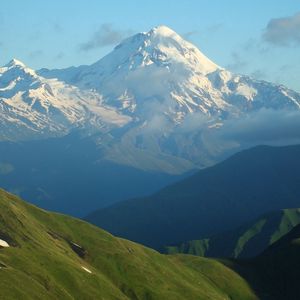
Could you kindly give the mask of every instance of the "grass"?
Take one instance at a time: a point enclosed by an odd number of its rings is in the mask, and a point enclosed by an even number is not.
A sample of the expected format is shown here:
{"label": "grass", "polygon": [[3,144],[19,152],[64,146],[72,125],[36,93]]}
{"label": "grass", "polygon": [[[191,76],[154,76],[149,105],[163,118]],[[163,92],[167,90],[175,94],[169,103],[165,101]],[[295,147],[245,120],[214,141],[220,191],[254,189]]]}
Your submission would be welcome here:
{"label": "grass", "polygon": [[[0,249],[0,299],[163,299],[239,299],[258,299],[245,279],[229,267],[215,260],[186,255],[163,255],[153,250],[132,242],[118,238],[98,228],[83,221],[63,215],[48,212],[37,208],[24,202],[17,197],[0,190],[0,238],[7,241],[12,247]],[[83,267],[92,272],[85,271]],[[80,249],[80,252],[73,250]]]}

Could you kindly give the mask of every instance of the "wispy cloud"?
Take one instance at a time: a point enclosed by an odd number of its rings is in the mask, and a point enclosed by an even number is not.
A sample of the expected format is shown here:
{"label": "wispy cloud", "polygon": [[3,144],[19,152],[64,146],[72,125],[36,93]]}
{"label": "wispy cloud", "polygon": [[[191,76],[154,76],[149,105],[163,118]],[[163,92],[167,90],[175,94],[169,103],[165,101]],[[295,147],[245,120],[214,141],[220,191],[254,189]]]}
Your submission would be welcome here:
{"label": "wispy cloud", "polygon": [[222,27],[225,25],[222,23],[217,23],[215,24],[214,24],[208,27],[206,30],[209,34],[212,34],[217,32],[222,29]]}
{"label": "wispy cloud", "polygon": [[236,52],[232,52],[231,57],[231,62],[226,66],[230,71],[239,72],[245,67],[247,66],[247,61],[242,58],[240,54]]}
{"label": "wispy cloud", "polygon": [[269,22],[264,32],[263,36],[263,40],[273,45],[286,47],[296,45],[300,45],[300,12],[292,16],[280,18],[272,19]]}
{"label": "wispy cloud", "polygon": [[[195,136],[200,134],[207,145],[213,145],[229,147],[228,149],[237,147],[244,148],[260,145],[267,145],[278,146],[296,144],[300,143],[300,110],[290,110],[282,109],[276,110],[272,109],[262,108],[262,109],[248,113],[237,118],[229,119],[222,121],[223,125],[220,127],[211,129],[211,126],[220,122],[217,118],[214,122],[202,113],[197,113],[187,116],[183,123],[176,128],[178,133]],[[161,119],[154,118],[153,121],[158,122],[158,126],[155,127],[158,131],[167,126]]]}
{"label": "wispy cloud", "polygon": [[226,140],[236,141],[243,144],[249,145],[268,144],[272,145],[273,144],[281,145],[285,144],[298,143],[300,142],[300,112],[297,110],[282,110],[262,109],[237,120],[231,120],[225,121],[224,125],[218,133],[219,137]]}
{"label": "wispy cloud", "polygon": [[279,68],[280,72],[286,72],[291,70],[293,66],[289,64],[285,64],[283,65]]}
{"label": "wispy cloud", "polygon": [[221,23],[216,23],[218,24],[214,24],[210,26],[209,26],[202,30],[192,30],[181,34],[184,39],[189,40],[190,40],[197,36],[206,36],[206,35],[210,36],[216,33],[220,30],[222,29],[223,24]]}
{"label": "wispy cloud", "polygon": [[263,70],[259,69],[256,69],[250,73],[250,76],[256,79],[262,79],[267,77],[267,73]]}
{"label": "wispy cloud", "polygon": [[57,22],[55,22],[51,25],[53,26],[53,30],[57,33],[62,33],[64,30],[61,24]]}
{"label": "wispy cloud", "polygon": [[29,57],[33,59],[43,56],[44,54],[43,50],[37,50],[33,51],[29,53]]}
{"label": "wispy cloud", "polygon": [[118,43],[123,39],[130,35],[133,32],[130,30],[119,30],[114,28],[112,24],[102,24],[98,30],[94,33],[88,41],[83,43],[79,45],[79,49],[82,51],[89,51],[95,49],[104,47],[117,44]]}
{"label": "wispy cloud", "polygon": [[190,40],[193,36],[201,34],[200,33],[200,31],[195,30],[193,31],[186,32],[182,34],[182,37],[187,40]]}
{"label": "wispy cloud", "polygon": [[65,56],[64,52],[59,52],[54,58],[56,59],[54,60],[59,60],[63,58]]}

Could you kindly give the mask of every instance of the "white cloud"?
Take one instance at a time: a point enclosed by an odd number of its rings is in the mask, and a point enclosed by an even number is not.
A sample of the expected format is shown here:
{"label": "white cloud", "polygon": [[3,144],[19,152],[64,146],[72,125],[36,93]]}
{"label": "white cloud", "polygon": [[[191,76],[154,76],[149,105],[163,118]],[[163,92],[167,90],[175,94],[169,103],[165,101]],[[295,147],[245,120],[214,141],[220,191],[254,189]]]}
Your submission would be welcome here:
{"label": "white cloud", "polygon": [[87,42],[80,44],[80,50],[85,51],[89,51],[95,49],[104,47],[117,44],[131,33],[131,31],[127,30],[125,31],[116,29],[110,24],[102,24],[100,27],[92,36]]}
{"label": "white cloud", "polygon": [[243,144],[254,145],[262,144],[279,145],[298,143],[300,143],[300,110],[293,111],[287,110],[262,109],[252,113],[242,118],[235,120],[230,120],[225,122],[223,127],[216,133],[221,139],[226,140],[236,141]]}
{"label": "white cloud", "polygon": [[267,42],[277,46],[289,46],[293,45],[300,44],[300,12],[292,16],[281,18],[271,19],[268,24],[263,35],[263,39]]}

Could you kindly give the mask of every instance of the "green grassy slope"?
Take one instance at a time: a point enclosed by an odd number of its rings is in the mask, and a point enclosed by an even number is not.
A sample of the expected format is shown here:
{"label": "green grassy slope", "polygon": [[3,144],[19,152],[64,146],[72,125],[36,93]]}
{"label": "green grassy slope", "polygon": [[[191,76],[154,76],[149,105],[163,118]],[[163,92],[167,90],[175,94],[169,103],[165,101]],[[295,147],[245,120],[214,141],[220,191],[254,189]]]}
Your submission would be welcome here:
{"label": "green grassy slope", "polygon": [[253,299],[257,298],[248,284],[243,278],[230,268],[215,260],[185,255],[162,255],[155,251],[129,241],[117,238],[102,230],[83,221],[62,215],[47,212],[26,203],[12,195],[0,190],[0,239],[10,243],[10,248],[0,248],[0,299],[173,299]]}
{"label": "green grassy slope", "polygon": [[269,246],[278,240],[284,235],[288,233],[291,229],[300,223],[300,209],[286,209],[274,212],[265,215],[234,230],[213,236],[205,239],[188,241],[180,244],[166,247],[165,252],[170,254],[179,253],[184,253],[202,256],[213,257],[227,257],[240,258],[253,257],[261,253]]}

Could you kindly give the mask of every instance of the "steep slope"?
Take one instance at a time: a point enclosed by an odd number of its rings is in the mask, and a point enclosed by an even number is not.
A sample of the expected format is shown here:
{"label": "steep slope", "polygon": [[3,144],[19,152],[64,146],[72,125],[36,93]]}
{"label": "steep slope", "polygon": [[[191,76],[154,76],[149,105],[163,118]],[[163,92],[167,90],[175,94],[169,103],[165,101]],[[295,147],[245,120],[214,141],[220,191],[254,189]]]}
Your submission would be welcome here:
{"label": "steep slope", "polygon": [[300,146],[275,147],[262,146],[243,151],[212,167],[200,171],[185,180],[170,186],[147,198],[129,200],[98,211],[87,216],[87,220],[115,234],[156,248],[179,243],[185,240],[191,240],[203,238],[236,228],[242,224],[268,212],[281,209],[300,206]]}
{"label": "steep slope", "polygon": [[[27,204],[15,197],[0,190],[0,197],[0,272],[0,282],[1,298],[10,299],[180,299],[258,299],[243,278],[221,263],[213,260],[194,257],[176,256],[166,256],[132,242],[116,238],[109,234],[85,222],[62,215],[49,213]],[[3,247],[5,241],[8,247]]]}
{"label": "steep slope", "polygon": [[225,257],[242,258],[253,257],[261,253],[269,246],[278,240],[300,223],[300,209],[284,209],[284,210],[273,212],[262,216],[257,219],[229,232],[224,232],[208,238],[200,240],[195,240],[186,242],[171,246],[166,247],[164,251],[167,253],[184,253],[209,257]]}

